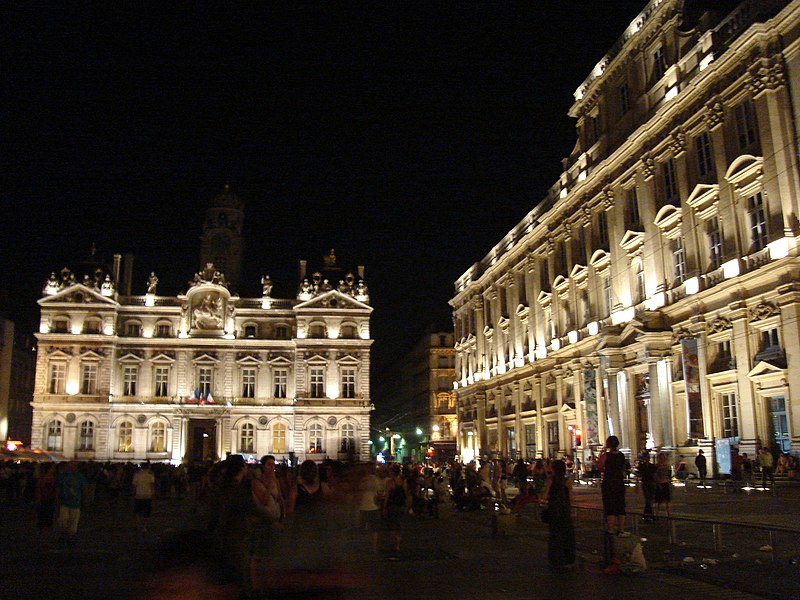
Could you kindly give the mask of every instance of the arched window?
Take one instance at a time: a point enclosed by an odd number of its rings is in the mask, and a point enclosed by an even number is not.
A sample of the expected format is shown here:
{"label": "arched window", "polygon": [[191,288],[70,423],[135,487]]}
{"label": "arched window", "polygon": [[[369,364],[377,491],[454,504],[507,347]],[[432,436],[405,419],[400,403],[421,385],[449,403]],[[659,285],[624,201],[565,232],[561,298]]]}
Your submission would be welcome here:
{"label": "arched window", "polygon": [[54,451],[61,451],[63,447],[63,425],[61,421],[57,419],[53,419],[48,425],[46,443],[46,449]]}
{"label": "arched window", "polygon": [[308,335],[309,338],[321,339],[326,337],[325,330],[325,326],[322,324],[313,324],[309,326]]}
{"label": "arched window", "polygon": [[88,318],[84,321],[83,332],[86,334],[99,334],[101,330],[101,323],[100,319],[94,318]]}
{"label": "arched window", "polygon": [[272,450],[273,454],[281,454],[286,453],[286,446],[287,428],[284,423],[277,422],[272,427]]}
{"label": "arched window", "polygon": [[118,428],[118,439],[117,452],[133,452],[133,424],[129,421],[123,421]]}
{"label": "arched window", "polygon": [[157,453],[166,452],[166,425],[162,422],[156,422],[151,426],[150,433],[150,445],[149,443],[150,452],[155,452]]}
{"label": "arched window", "polygon": [[251,453],[255,452],[255,426],[251,423],[245,423],[241,426],[240,433],[240,451],[244,453]]}
{"label": "arched window", "polygon": [[346,423],[341,427],[340,448],[340,452],[344,453],[355,452],[356,448],[355,425],[351,423]]}
{"label": "arched window", "polygon": [[355,325],[350,324],[346,324],[341,326],[340,333],[340,338],[349,339],[353,339],[357,338],[357,330]]}
{"label": "arched window", "polygon": [[69,333],[70,329],[70,322],[68,318],[64,317],[59,317],[52,320],[51,333]]}
{"label": "arched window", "polygon": [[321,424],[315,423],[310,426],[309,431],[309,447],[308,449],[309,453],[323,453],[323,428]]}
{"label": "arched window", "polygon": [[78,451],[90,451],[94,450],[94,422],[87,420],[81,423],[79,427],[79,432]]}

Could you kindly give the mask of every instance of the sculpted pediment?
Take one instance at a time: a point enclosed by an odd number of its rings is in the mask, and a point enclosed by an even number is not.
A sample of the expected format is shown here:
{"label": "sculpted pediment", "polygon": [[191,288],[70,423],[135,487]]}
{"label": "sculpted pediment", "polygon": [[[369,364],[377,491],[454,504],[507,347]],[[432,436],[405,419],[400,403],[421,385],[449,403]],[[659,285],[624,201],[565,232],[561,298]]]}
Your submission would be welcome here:
{"label": "sculpted pediment", "polygon": [[294,308],[295,310],[316,309],[355,309],[372,311],[372,307],[336,290],[331,290],[323,294],[314,297],[309,300],[297,304]]}
{"label": "sculpted pediment", "polygon": [[80,283],[76,283],[59,291],[54,294],[45,296],[39,299],[38,303],[43,306],[45,305],[63,303],[67,302],[72,303],[86,304],[99,303],[111,307],[115,307],[118,303],[110,297],[103,296],[100,292],[84,285]]}

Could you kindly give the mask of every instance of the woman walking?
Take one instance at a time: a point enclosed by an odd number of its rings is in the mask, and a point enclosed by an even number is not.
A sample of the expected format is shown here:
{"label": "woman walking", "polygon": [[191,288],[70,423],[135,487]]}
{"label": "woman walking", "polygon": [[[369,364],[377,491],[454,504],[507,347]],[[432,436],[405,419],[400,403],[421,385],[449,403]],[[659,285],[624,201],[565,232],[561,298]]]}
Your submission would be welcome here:
{"label": "woman walking", "polygon": [[548,548],[548,560],[551,567],[556,568],[563,568],[572,566],[575,562],[575,539],[571,511],[570,485],[566,475],[566,464],[561,459],[553,462],[551,476],[547,484],[545,495],[547,499],[546,518],[549,527]]}

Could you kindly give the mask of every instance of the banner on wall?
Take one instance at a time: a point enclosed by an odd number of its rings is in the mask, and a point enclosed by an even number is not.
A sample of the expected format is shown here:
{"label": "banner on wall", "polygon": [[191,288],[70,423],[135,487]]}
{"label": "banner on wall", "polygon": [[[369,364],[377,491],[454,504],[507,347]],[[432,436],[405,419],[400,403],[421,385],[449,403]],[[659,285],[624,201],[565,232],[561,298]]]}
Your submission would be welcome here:
{"label": "banner on wall", "polygon": [[698,343],[695,337],[681,339],[683,373],[687,399],[688,411],[688,438],[704,438],[702,403],[700,391],[700,378],[698,354]]}
{"label": "banner on wall", "polygon": [[596,375],[594,369],[585,369],[583,375],[585,414],[584,432],[586,445],[594,445],[599,444],[597,400]]}

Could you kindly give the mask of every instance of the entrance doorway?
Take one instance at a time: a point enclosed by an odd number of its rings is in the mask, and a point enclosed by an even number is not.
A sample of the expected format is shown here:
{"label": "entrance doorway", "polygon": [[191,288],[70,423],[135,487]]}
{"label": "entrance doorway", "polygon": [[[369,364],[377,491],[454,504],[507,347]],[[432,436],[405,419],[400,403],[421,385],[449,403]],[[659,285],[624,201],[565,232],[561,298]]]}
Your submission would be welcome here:
{"label": "entrance doorway", "polygon": [[216,421],[207,419],[193,419],[189,421],[188,429],[187,448],[187,457],[189,462],[198,463],[210,461],[215,461],[219,459],[216,453]]}
{"label": "entrance doorway", "polygon": [[782,453],[788,453],[790,450],[790,439],[785,401],[785,396],[773,396],[768,399],[768,406],[774,439],[779,448]]}

